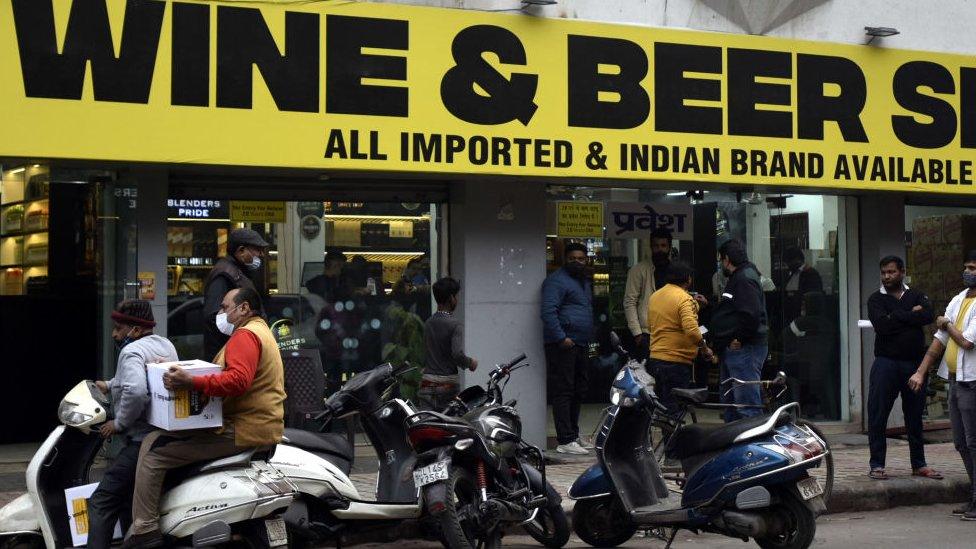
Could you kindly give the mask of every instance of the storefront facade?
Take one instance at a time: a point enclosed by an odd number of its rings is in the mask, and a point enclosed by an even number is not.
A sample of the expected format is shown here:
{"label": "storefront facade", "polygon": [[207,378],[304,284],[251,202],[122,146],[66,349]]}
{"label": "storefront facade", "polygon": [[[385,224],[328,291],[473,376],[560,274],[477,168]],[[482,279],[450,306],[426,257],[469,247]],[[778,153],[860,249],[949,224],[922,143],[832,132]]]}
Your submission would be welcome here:
{"label": "storefront facade", "polygon": [[[620,329],[619,278],[647,253],[649,229],[663,223],[677,233],[673,254],[696,266],[696,290],[710,296],[721,288],[713,254],[723,238],[740,237],[769,281],[773,365],[789,372],[807,415],[841,430],[860,431],[874,334],[856,327],[877,284],[877,260],[890,253],[909,258],[909,274],[937,302],[944,302],[973,228],[960,215],[976,214],[972,190],[976,121],[976,64],[960,54],[976,51],[975,37],[946,18],[876,1],[855,10],[839,2],[793,2],[742,11],[710,9],[708,2],[568,3],[517,15],[371,3],[240,6],[228,2],[0,1],[0,66],[17,84],[0,89],[8,130],[0,135],[2,169],[0,260],[4,337],[22,344],[17,361],[53,364],[61,357],[46,345],[54,335],[30,330],[53,320],[40,312],[46,304],[75,329],[71,360],[20,373],[24,386],[39,386],[35,402],[55,402],[72,378],[111,374],[113,359],[104,317],[118,298],[140,296],[153,300],[157,320],[186,356],[198,353],[199,296],[207,269],[226,247],[226,232],[243,224],[263,232],[274,246],[259,277],[287,345],[315,349],[334,383],[383,359],[405,360],[417,353],[414,331],[432,309],[425,286],[446,273],[461,279],[467,351],[486,365],[526,351],[533,366],[513,386],[530,440],[541,442],[547,433],[539,287],[567,241],[587,242],[597,275],[596,318],[603,333]],[[904,35],[864,47],[867,5],[875,3]],[[821,283],[812,292],[799,292],[785,260],[797,251]],[[329,279],[339,254],[346,260],[340,296]],[[594,346],[594,369],[613,367],[607,353]],[[943,413],[937,394],[928,412],[933,419]],[[484,367],[465,379],[476,384],[488,374]],[[484,2],[468,8],[501,9],[501,2]],[[13,438],[36,436],[31,428]]]}

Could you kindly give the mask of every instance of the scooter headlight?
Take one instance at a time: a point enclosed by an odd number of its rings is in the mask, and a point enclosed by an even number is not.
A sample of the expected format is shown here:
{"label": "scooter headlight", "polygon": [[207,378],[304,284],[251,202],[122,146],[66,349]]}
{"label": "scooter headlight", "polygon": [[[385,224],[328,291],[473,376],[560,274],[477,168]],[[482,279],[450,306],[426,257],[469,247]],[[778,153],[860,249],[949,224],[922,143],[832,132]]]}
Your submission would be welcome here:
{"label": "scooter headlight", "polygon": [[75,411],[77,404],[63,400],[59,408],[58,415],[63,424],[70,426],[76,426],[81,425],[91,420],[93,416]]}
{"label": "scooter headlight", "polygon": [[611,403],[614,405],[624,407],[632,407],[636,405],[638,400],[632,397],[626,396],[626,390],[615,387],[611,387]]}

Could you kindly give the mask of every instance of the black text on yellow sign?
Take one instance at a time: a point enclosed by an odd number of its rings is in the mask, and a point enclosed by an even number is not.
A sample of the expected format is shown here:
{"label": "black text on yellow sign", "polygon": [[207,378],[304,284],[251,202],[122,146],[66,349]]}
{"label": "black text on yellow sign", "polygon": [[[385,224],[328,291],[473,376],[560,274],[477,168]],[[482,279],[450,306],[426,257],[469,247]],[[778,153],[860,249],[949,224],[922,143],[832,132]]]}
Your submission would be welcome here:
{"label": "black text on yellow sign", "polygon": [[[780,184],[874,189],[971,192],[976,141],[976,62],[961,56],[809,42],[379,4],[335,2],[262,5],[252,3],[146,0],[0,0],[0,71],[20,77],[0,90],[8,125],[23,131],[0,133],[0,154],[94,159],[396,171],[683,180],[721,183]],[[65,120],[73,121],[72,132],[63,132]]]}

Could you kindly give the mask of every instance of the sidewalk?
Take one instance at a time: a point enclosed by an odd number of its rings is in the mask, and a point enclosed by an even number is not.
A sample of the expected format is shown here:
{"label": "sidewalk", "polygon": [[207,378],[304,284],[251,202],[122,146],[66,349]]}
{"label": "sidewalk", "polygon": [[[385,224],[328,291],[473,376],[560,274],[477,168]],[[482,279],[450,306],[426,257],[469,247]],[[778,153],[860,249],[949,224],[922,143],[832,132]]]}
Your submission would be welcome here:
{"label": "sidewalk", "polygon": [[[967,498],[968,478],[959,456],[951,443],[926,444],[926,456],[929,464],[947,477],[941,481],[912,477],[909,462],[907,442],[896,439],[888,439],[887,471],[891,479],[884,481],[875,481],[867,477],[868,450],[866,446],[832,443],[834,448],[835,476],[833,495],[828,503],[828,512],[867,511],[884,509],[896,506],[962,502]],[[565,497],[569,488],[578,476],[595,461],[594,456],[566,456],[551,453],[552,463],[546,467],[549,482]],[[18,448],[17,457],[0,458],[0,506],[5,504],[23,492],[23,476],[30,452]],[[376,477],[374,472],[352,474],[352,480],[363,495],[370,497],[374,494]],[[357,460],[372,460],[371,448],[357,447]],[[567,499],[563,501],[567,509],[572,509],[572,502]]]}

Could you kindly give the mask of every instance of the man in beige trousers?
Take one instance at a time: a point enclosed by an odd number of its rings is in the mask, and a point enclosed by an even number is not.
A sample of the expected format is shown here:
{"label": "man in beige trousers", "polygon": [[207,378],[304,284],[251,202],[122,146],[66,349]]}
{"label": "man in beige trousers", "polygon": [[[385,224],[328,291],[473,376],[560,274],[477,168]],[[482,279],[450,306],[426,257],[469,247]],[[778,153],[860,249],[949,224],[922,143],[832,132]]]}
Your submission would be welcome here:
{"label": "man in beige trousers", "polygon": [[164,544],[159,528],[159,505],[163,482],[168,470],[191,463],[225,457],[253,448],[277,444],[282,438],[284,426],[284,369],[277,343],[263,317],[260,297],[253,288],[232,289],[225,295],[216,319],[217,328],[231,337],[213,360],[224,369],[221,373],[194,377],[178,367],[172,367],[164,376],[164,384],[168,390],[196,390],[208,396],[224,398],[223,405],[224,428],[216,430],[193,430],[177,432],[155,431],[146,437],[141,447],[137,468],[132,511],[132,526],[122,548],[160,547]]}

